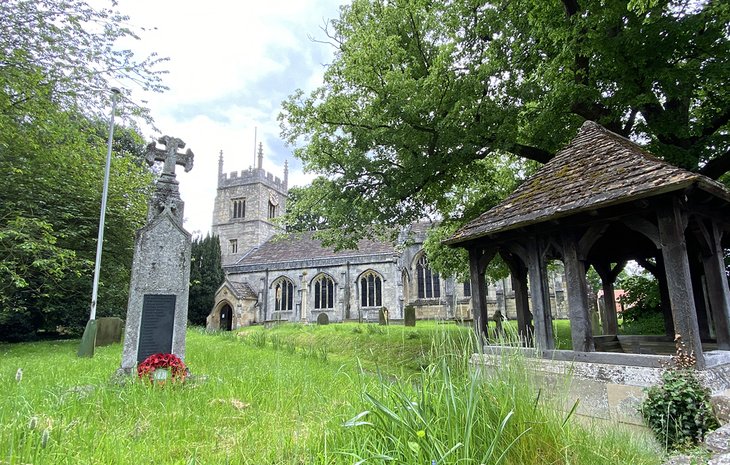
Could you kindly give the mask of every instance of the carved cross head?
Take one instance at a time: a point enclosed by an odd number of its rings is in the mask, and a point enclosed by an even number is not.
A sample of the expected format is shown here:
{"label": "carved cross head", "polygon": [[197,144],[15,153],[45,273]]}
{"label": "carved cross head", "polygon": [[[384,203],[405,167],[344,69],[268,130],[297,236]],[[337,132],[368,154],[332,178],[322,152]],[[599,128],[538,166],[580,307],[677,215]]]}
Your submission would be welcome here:
{"label": "carved cross head", "polygon": [[169,136],[162,136],[157,142],[165,146],[165,149],[158,148],[155,142],[151,142],[147,147],[146,160],[149,165],[153,165],[157,161],[162,161],[164,164],[162,175],[165,176],[175,177],[175,165],[179,165],[184,166],[186,173],[192,169],[194,156],[193,152],[189,148],[184,154],[177,150],[185,148],[185,143],[180,139]]}

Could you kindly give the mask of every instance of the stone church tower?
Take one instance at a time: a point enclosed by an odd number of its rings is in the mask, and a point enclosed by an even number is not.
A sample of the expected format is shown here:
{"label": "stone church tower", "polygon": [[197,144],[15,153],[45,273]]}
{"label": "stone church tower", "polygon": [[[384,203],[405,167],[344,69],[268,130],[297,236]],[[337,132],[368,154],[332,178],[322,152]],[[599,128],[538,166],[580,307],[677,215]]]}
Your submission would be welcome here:
{"label": "stone church tower", "polygon": [[259,143],[257,167],[239,172],[223,173],[223,157],[222,150],[219,158],[217,194],[214,205],[212,225],[212,233],[219,236],[222,254],[222,262],[223,266],[234,264],[255,247],[259,246],[282,229],[274,223],[274,219],[282,215],[285,211],[288,192],[288,169],[285,163],[283,181],[262,169],[263,155],[263,146]]}

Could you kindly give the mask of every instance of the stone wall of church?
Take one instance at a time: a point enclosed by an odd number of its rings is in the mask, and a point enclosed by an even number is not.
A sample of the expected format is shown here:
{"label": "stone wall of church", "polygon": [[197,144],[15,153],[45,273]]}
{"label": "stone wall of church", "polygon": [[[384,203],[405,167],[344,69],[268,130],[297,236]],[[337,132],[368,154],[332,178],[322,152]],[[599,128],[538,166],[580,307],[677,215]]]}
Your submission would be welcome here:
{"label": "stone wall of church", "polygon": [[[260,271],[228,275],[232,281],[247,282],[258,296],[259,304],[255,316],[255,322],[260,323],[273,320],[288,321],[315,321],[319,313],[327,313],[330,322],[353,320],[377,321],[379,308],[387,307],[391,318],[402,319],[402,311],[398,278],[398,270],[394,258],[392,261],[363,264],[345,264],[328,266]],[[361,305],[361,277],[367,272],[374,272],[381,280],[381,305],[365,306]],[[315,280],[324,274],[334,281],[334,308],[315,309]],[[293,290],[292,307],[276,311],[276,284],[284,280],[290,282]]]}

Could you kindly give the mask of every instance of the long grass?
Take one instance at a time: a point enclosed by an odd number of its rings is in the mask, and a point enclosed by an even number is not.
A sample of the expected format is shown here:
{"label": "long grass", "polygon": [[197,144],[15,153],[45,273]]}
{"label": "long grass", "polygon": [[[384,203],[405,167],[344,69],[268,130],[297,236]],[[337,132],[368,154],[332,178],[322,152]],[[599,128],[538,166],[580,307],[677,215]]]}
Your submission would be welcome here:
{"label": "long grass", "polygon": [[151,387],[132,378],[119,383],[112,375],[121,360],[121,346],[99,348],[93,359],[76,358],[77,341],[0,345],[0,464],[351,464],[355,463],[456,464],[505,463],[509,464],[658,463],[658,455],[650,446],[614,428],[604,431],[586,429],[537,399],[539,390],[528,382],[523,371],[516,368],[493,374],[482,373],[466,365],[473,343],[469,334],[455,325],[420,325],[416,328],[384,327],[373,325],[286,326],[212,335],[189,330],[186,362],[196,377],[182,386]]}

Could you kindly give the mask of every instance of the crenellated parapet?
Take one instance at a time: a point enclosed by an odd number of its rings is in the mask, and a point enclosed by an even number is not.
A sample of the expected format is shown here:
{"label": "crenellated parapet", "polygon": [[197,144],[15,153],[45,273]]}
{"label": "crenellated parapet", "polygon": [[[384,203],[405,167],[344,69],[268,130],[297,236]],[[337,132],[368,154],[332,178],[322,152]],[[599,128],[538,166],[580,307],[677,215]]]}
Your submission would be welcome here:
{"label": "crenellated parapet", "polygon": [[266,170],[259,168],[248,168],[250,169],[239,171],[235,171],[228,173],[219,173],[218,182],[218,189],[224,188],[258,183],[262,183],[272,188],[284,193],[288,192],[287,179],[282,180]]}

